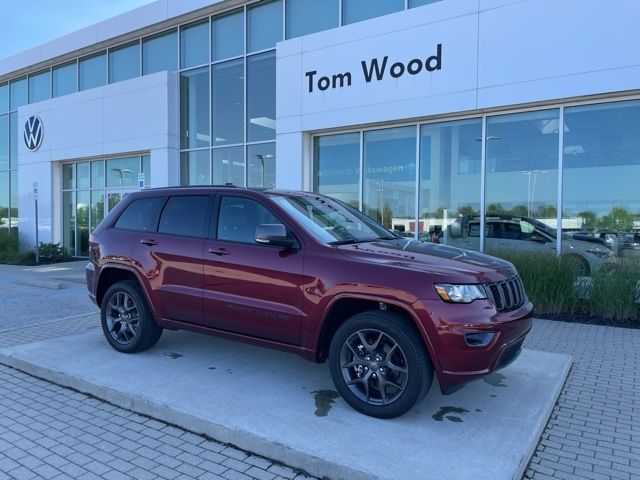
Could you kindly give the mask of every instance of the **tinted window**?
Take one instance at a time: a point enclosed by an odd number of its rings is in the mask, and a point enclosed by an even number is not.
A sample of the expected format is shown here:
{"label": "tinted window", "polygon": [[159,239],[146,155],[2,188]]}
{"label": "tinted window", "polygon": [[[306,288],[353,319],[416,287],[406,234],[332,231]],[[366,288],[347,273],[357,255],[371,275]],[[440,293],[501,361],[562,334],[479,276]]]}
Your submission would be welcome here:
{"label": "tinted window", "polygon": [[209,25],[208,21],[198,23],[189,25],[181,29],[181,65],[183,68],[205,64],[209,62]]}
{"label": "tinted window", "polygon": [[286,22],[287,38],[293,38],[337,27],[339,22],[339,0],[288,0],[286,3]]}
{"label": "tinted window", "polygon": [[77,92],[77,64],[75,61],[58,67],[53,68],[53,96],[56,97]]}
{"label": "tinted window", "polygon": [[212,60],[219,60],[244,54],[244,15],[242,9],[233,13],[214,18],[211,25],[212,33]]}
{"label": "tinted window", "polygon": [[404,0],[343,0],[343,24],[349,24],[403,10],[405,5]]}
{"label": "tinted window", "polygon": [[163,210],[159,223],[158,232],[162,233],[196,237],[202,237],[206,236],[207,223],[206,218],[207,209],[210,196],[183,196],[171,197]]}
{"label": "tinted window", "polygon": [[29,102],[33,103],[49,99],[51,95],[51,79],[49,69],[39,73],[33,74],[29,76]]}
{"label": "tinted window", "polygon": [[143,41],[143,74],[145,75],[166,70],[172,71],[178,69],[178,45],[177,30],[171,32],[148,38]]}
{"label": "tinted window", "polygon": [[282,2],[278,0],[270,2],[262,2],[251,8],[247,9],[247,51],[250,52],[274,48],[277,42],[282,40],[282,22],[283,18],[282,9]]}
{"label": "tinted window", "polygon": [[282,223],[262,205],[254,200],[238,197],[222,197],[220,205],[220,209],[218,222],[217,237],[220,240],[248,243],[255,243],[255,235],[257,227],[262,224],[271,224]]}
{"label": "tinted window", "polygon": [[109,51],[109,82],[112,83],[122,81],[136,77],[140,75],[140,44],[136,42],[127,46]]}
{"label": "tinted window", "polygon": [[0,113],[4,113],[8,111],[9,109],[9,88],[7,83],[3,83],[5,84],[0,84]]}
{"label": "tinted window", "polygon": [[442,0],[409,0],[409,8],[412,8],[424,5],[426,5],[434,3],[441,1]]}
{"label": "tinted window", "polygon": [[269,52],[248,57],[247,64],[247,137],[250,142],[275,139],[276,123],[276,59],[275,52]]}
{"label": "tinted window", "polygon": [[159,210],[164,201],[164,197],[153,197],[135,200],[127,206],[116,222],[114,227],[124,229],[144,231],[155,231],[155,224]]}
{"label": "tinted window", "polygon": [[19,107],[26,104],[28,100],[27,95],[27,81],[25,76],[21,79],[11,81],[10,86],[10,110],[15,110]]}
{"label": "tinted window", "polygon": [[105,52],[79,60],[79,89],[84,90],[101,86],[106,84],[107,76],[107,58]]}

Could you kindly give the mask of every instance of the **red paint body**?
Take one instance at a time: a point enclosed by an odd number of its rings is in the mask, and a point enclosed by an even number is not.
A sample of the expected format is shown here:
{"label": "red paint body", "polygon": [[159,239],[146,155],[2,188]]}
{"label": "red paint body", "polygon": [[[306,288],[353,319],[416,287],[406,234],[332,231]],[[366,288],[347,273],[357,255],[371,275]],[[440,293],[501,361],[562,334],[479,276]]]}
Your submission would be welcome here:
{"label": "red paint body", "polygon": [[[532,305],[525,296],[523,305],[511,311],[499,313],[491,299],[477,300],[469,304],[453,304],[442,301],[433,287],[434,283],[485,284],[503,281],[516,274],[512,264],[492,257],[442,246],[413,242],[403,239],[332,247],[316,240],[269,197],[278,191],[262,192],[236,188],[201,187],[150,190],[129,195],[117,205],[90,237],[92,260],[87,267],[87,282],[90,296],[98,305],[111,279],[128,275],[136,278],[159,325],[165,328],[191,330],[297,353],[312,361],[324,361],[323,327],[333,306],[344,299],[370,300],[411,317],[428,351],[441,387],[447,389],[494,371],[505,348],[518,350],[531,325]],[[197,238],[115,229],[113,225],[124,208],[134,199],[151,196],[198,195],[211,195],[212,225],[216,222],[216,196],[238,195],[251,198],[265,205],[299,240],[299,248],[293,249],[221,241],[214,238]],[[467,345],[464,333],[493,331],[493,337],[488,345],[480,347]],[[151,239],[155,245],[140,243]],[[315,194],[295,192],[299,196]]]}

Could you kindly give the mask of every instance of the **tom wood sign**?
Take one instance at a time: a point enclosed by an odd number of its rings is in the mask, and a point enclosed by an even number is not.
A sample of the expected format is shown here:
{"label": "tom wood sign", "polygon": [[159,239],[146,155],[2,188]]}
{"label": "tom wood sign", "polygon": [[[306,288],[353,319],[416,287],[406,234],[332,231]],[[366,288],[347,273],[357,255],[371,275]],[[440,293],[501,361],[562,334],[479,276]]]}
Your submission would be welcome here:
{"label": "tom wood sign", "polygon": [[[432,72],[442,70],[442,44],[438,44],[436,48],[436,53],[424,59],[418,58],[413,59],[408,62],[396,62],[392,63],[388,56],[361,61],[361,73],[365,82],[370,83],[376,81],[382,81],[385,77],[389,77],[397,79],[405,75],[417,75],[423,72]],[[317,90],[324,91],[331,89],[347,87],[352,86],[353,74],[349,71],[328,76],[318,76],[318,71],[314,70],[305,73],[308,83],[308,93],[312,93]]]}

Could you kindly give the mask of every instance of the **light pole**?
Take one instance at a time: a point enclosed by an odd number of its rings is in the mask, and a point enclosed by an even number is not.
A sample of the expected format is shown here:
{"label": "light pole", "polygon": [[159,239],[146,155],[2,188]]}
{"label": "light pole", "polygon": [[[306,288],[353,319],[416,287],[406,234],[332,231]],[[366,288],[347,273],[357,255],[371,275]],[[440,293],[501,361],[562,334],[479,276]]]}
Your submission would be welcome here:
{"label": "light pole", "polygon": [[121,186],[123,186],[123,174],[127,174],[132,173],[132,170],[125,168],[112,168],[111,170],[116,172],[119,173],[120,183]]}
{"label": "light pole", "polygon": [[[527,215],[532,218],[533,215],[533,204],[535,193],[536,184],[538,175],[550,173],[550,170],[528,170],[520,172],[524,175],[528,175],[528,185],[527,208]],[[533,181],[531,180],[533,176]]]}
{"label": "light pole", "polygon": [[260,160],[261,164],[261,187],[265,189],[265,159],[272,159],[276,157],[272,154],[255,154],[255,158],[256,157]]}

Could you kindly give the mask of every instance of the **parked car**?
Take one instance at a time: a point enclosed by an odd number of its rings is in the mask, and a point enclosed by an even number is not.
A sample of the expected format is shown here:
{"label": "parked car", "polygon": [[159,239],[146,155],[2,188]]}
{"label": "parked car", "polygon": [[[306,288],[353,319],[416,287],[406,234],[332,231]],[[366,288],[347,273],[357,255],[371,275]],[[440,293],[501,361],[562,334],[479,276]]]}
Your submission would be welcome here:
{"label": "parked car", "polygon": [[[555,254],[557,250],[556,230],[535,219],[527,217],[497,216],[486,216],[485,246],[490,251],[508,250]],[[616,264],[614,252],[598,237],[587,238],[583,235],[563,234],[561,245],[562,257],[573,262],[580,276],[587,276],[598,271],[603,268],[607,269],[614,268]],[[449,244],[461,248],[479,250],[480,244],[480,217],[456,219],[449,228]],[[464,223],[464,227],[459,226]]]}
{"label": "parked car", "polygon": [[328,197],[304,192],[260,191],[227,187],[193,187],[144,190],[125,197],[90,235],[90,260],[85,271],[90,298],[100,307],[103,333],[113,349],[130,354],[148,349],[158,341],[164,328],[190,330],[292,352],[316,362],[328,361],[335,387],[349,405],[364,414],[385,418],[400,416],[425,396],[435,375],[443,392],[448,393],[511,363],[518,355],[531,325],[532,305],[512,264],[489,256],[445,246],[425,244],[396,236],[354,208]]}

